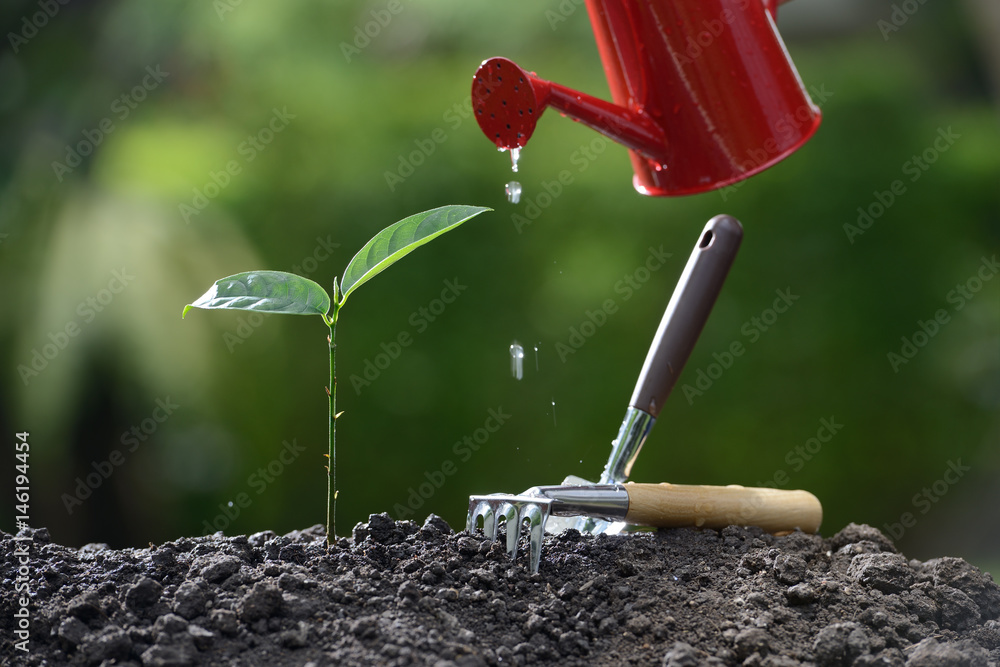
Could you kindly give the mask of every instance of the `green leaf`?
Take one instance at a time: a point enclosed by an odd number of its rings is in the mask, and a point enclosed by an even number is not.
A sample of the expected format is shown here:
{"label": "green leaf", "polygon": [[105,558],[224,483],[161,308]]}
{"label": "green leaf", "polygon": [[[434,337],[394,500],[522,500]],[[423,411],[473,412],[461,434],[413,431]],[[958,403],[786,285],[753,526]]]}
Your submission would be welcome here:
{"label": "green leaf", "polygon": [[345,270],[340,285],[341,296],[338,302],[341,307],[350,294],[360,286],[410,252],[477,215],[493,209],[470,206],[446,206],[413,215],[385,228],[367,243],[352,259]]}
{"label": "green leaf", "polygon": [[244,310],[261,312],[325,316],[331,305],[330,297],[319,284],[297,275],[278,271],[251,271],[237,274],[218,280],[207,292],[194,302],[184,307],[182,319],[190,308]]}

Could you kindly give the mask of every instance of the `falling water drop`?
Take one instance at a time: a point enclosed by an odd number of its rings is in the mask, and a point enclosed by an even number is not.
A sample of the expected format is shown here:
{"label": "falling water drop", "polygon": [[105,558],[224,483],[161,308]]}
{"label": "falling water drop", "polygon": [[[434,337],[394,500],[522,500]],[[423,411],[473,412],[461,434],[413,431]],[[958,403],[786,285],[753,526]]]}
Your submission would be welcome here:
{"label": "falling water drop", "polygon": [[512,180],[505,185],[505,191],[508,201],[513,204],[519,203],[522,190],[521,184],[517,181]]}
{"label": "falling water drop", "polygon": [[522,346],[515,340],[510,346],[511,371],[512,375],[515,379],[520,380],[523,378],[523,365],[524,351]]}
{"label": "falling water drop", "polygon": [[539,369],[539,364],[538,355],[539,347],[540,343],[536,343],[534,347],[536,366],[536,371],[540,370]]}
{"label": "falling water drop", "polygon": [[554,426],[557,426],[556,421],[555,402],[553,397],[551,400],[552,413]]}
{"label": "falling water drop", "polygon": [[510,148],[510,154],[512,165],[512,171],[517,174],[518,171],[518,165],[520,154],[520,148]]}

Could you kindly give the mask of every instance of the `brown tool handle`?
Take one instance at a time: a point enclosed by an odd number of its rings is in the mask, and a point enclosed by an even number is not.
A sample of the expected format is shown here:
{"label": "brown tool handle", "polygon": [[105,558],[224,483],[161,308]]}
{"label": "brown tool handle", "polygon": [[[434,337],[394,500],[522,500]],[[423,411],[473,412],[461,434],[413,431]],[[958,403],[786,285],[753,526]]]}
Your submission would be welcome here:
{"label": "brown tool handle", "polygon": [[643,365],[629,405],[657,417],[685,365],[715,303],[742,240],[742,226],[734,217],[719,215],[712,218],[705,226],[691,254],[667,306]]}
{"label": "brown tool handle", "polygon": [[822,507],[815,495],[803,490],[783,490],[771,488],[745,487],[736,485],[722,486],[629,483],[624,485],[629,495],[629,508],[626,521],[633,524],[660,527],[674,527],[693,526],[711,528],[720,528],[730,525],[758,526],[771,533],[784,532],[798,529],[808,533],[817,533],[822,520]]}

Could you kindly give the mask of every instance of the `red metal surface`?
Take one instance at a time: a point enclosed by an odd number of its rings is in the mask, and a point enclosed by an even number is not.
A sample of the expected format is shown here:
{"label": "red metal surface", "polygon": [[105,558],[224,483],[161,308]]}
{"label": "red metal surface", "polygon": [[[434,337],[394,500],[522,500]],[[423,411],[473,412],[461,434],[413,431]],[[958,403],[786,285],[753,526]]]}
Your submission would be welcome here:
{"label": "red metal surface", "polygon": [[537,119],[545,108],[545,94],[538,95],[534,89],[531,75],[506,58],[494,58],[483,62],[474,75],[472,93],[473,108],[478,122],[485,135],[501,149],[522,148],[534,131]]}
{"label": "red metal surface", "polygon": [[524,70],[508,59],[498,57],[484,61],[474,76],[472,100],[477,120],[484,133],[502,150],[523,147],[534,131],[537,120],[547,106],[553,107],[652,159],[664,159],[665,137],[662,128],[643,113],[608,102],[542,79]]}
{"label": "red metal surface", "polygon": [[[534,77],[505,59],[491,59],[480,68],[473,87],[473,102],[483,132],[501,148],[524,146],[545,106],[551,106],[629,147],[635,175],[633,184],[640,193],[659,196],[692,194],[723,187],[766,169],[795,151],[814,133],[820,122],[819,110],[812,104],[784,47],[773,20],[773,0],[585,0],[611,92],[613,104]],[[488,63],[499,72],[509,71],[518,78],[518,89],[501,98],[483,91],[496,89],[486,73]],[[521,90],[521,78],[531,85],[530,94]],[[525,104],[531,109],[530,120],[524,121]]]}

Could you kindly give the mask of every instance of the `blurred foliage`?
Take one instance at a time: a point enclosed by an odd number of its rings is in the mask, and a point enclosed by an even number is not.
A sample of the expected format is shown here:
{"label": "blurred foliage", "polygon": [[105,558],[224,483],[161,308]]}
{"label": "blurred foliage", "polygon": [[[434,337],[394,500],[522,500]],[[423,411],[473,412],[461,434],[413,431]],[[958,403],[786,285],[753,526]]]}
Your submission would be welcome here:
{"label": "blurred foliage", "polygon": [[[1000,553],[996,535],[978,535],[983,506],[997,508],[1000,428],[1000,280],[991,281],[959,312],[945,300],[949,291],[972,276],[1000,242],[1000,128],[984,70],[960,6],[929,3],[886,41],[876,26],[891,4],[880,0],[855,30],[808,40],[785,35],[806,87],[829,92],[819,133],[797,154],[735,189],[679,199],[647,199],[633,192],[627,152],[611,144],[582,170],[573,153],[600,144],[595,133],[549,112],[520,160],[524,197],[517,207],[503,200],[510,162],[492,148],[464,108],[473,71],[483,58],[504,54],[545,77],[604,98],[608,90],[583,8],[553,28],[545,14],[560,3],[409,3],[356,52],[344,48],[388,6],[384,3],[96,2],[63,5],[32,38],[0,53],[0,274],[6,293],[0,332],[0,428],[32,433],[32,524],[48,526],[61,543],[131,545],[201,533],[215,519],[231,534],[301,528],[324,520],[325,328],[318,321],[223,314],[180,319],[180,309],[221,276],[252,269],[297,271],[327,286],[373,232],[411,213],[454,202],[497,209],[409,257],[371,286],[339,333],[339,533],[371,513],[397,510],[450,459],[457,469],[410,516],[420,521],[431,511],[460,526],[469,493],[515,492],[571,474],[598,477],[661,313],[704,221],[722,211],[744,221],[744,245],[708,324],[632,475],[638,481],[765,484],[780,470],[825,502],[825,535],[852,521],[883,526],[912,511],[918,520],[902,541],[922,555]],[[864,234],[850,243],[843,228],[903,174],[903,163],[932,145],[942,127],[961,136]],[[952,320],[895,374],[885,356],[943,307]],[[609,297],[620,307],[580,350],[562,360],[554,347]],[[703,395],[687,401],[681,388],[738,339],[748,348]],[[116,448],[126,460],[69,515],[63,499]],[[740,331],[786,288],[801,298],[754,343]],[[643,263],[651,246],[673,255],[627,302],[613,287]],[[972,468],[924,515],[913,499],[958,459]],[[831,417],[844,428],[798,471],[785,459]],[[81,328],[36,378],[17,371],[72,321]],[[467,461],[454,445],[483,426],[492,408],[511,416]],[[574,181],[527,227],[513,223],[565,169]],[[414,337],[368,387],[354,383],[402,331]],[[15,0],[0,10],[3,34],[20,33],[40,4]],[[445,137],[400,184],[386,182],[436,132]],[[441,295],[447,279],[468,287],[433,320],[419,313]],[[60,179],[54,169],[87,135],[101,141]],[[267,467],[292,440],[306,449],[268,483]],[[517,339],[526,349],[524,380],[510,377],[508,348]],[[131,277],[120,294],[110,292],[115,270]],[[179,406],[160,424],[157,399]],[[143,437],[133,452],[124,447],[134,426]],[[1,503],[0,518],[9,530],[13,503]],[[4,475],[0,490],[9,499],[13,475]],[[250,506],[226,506],[242,492]]]}

